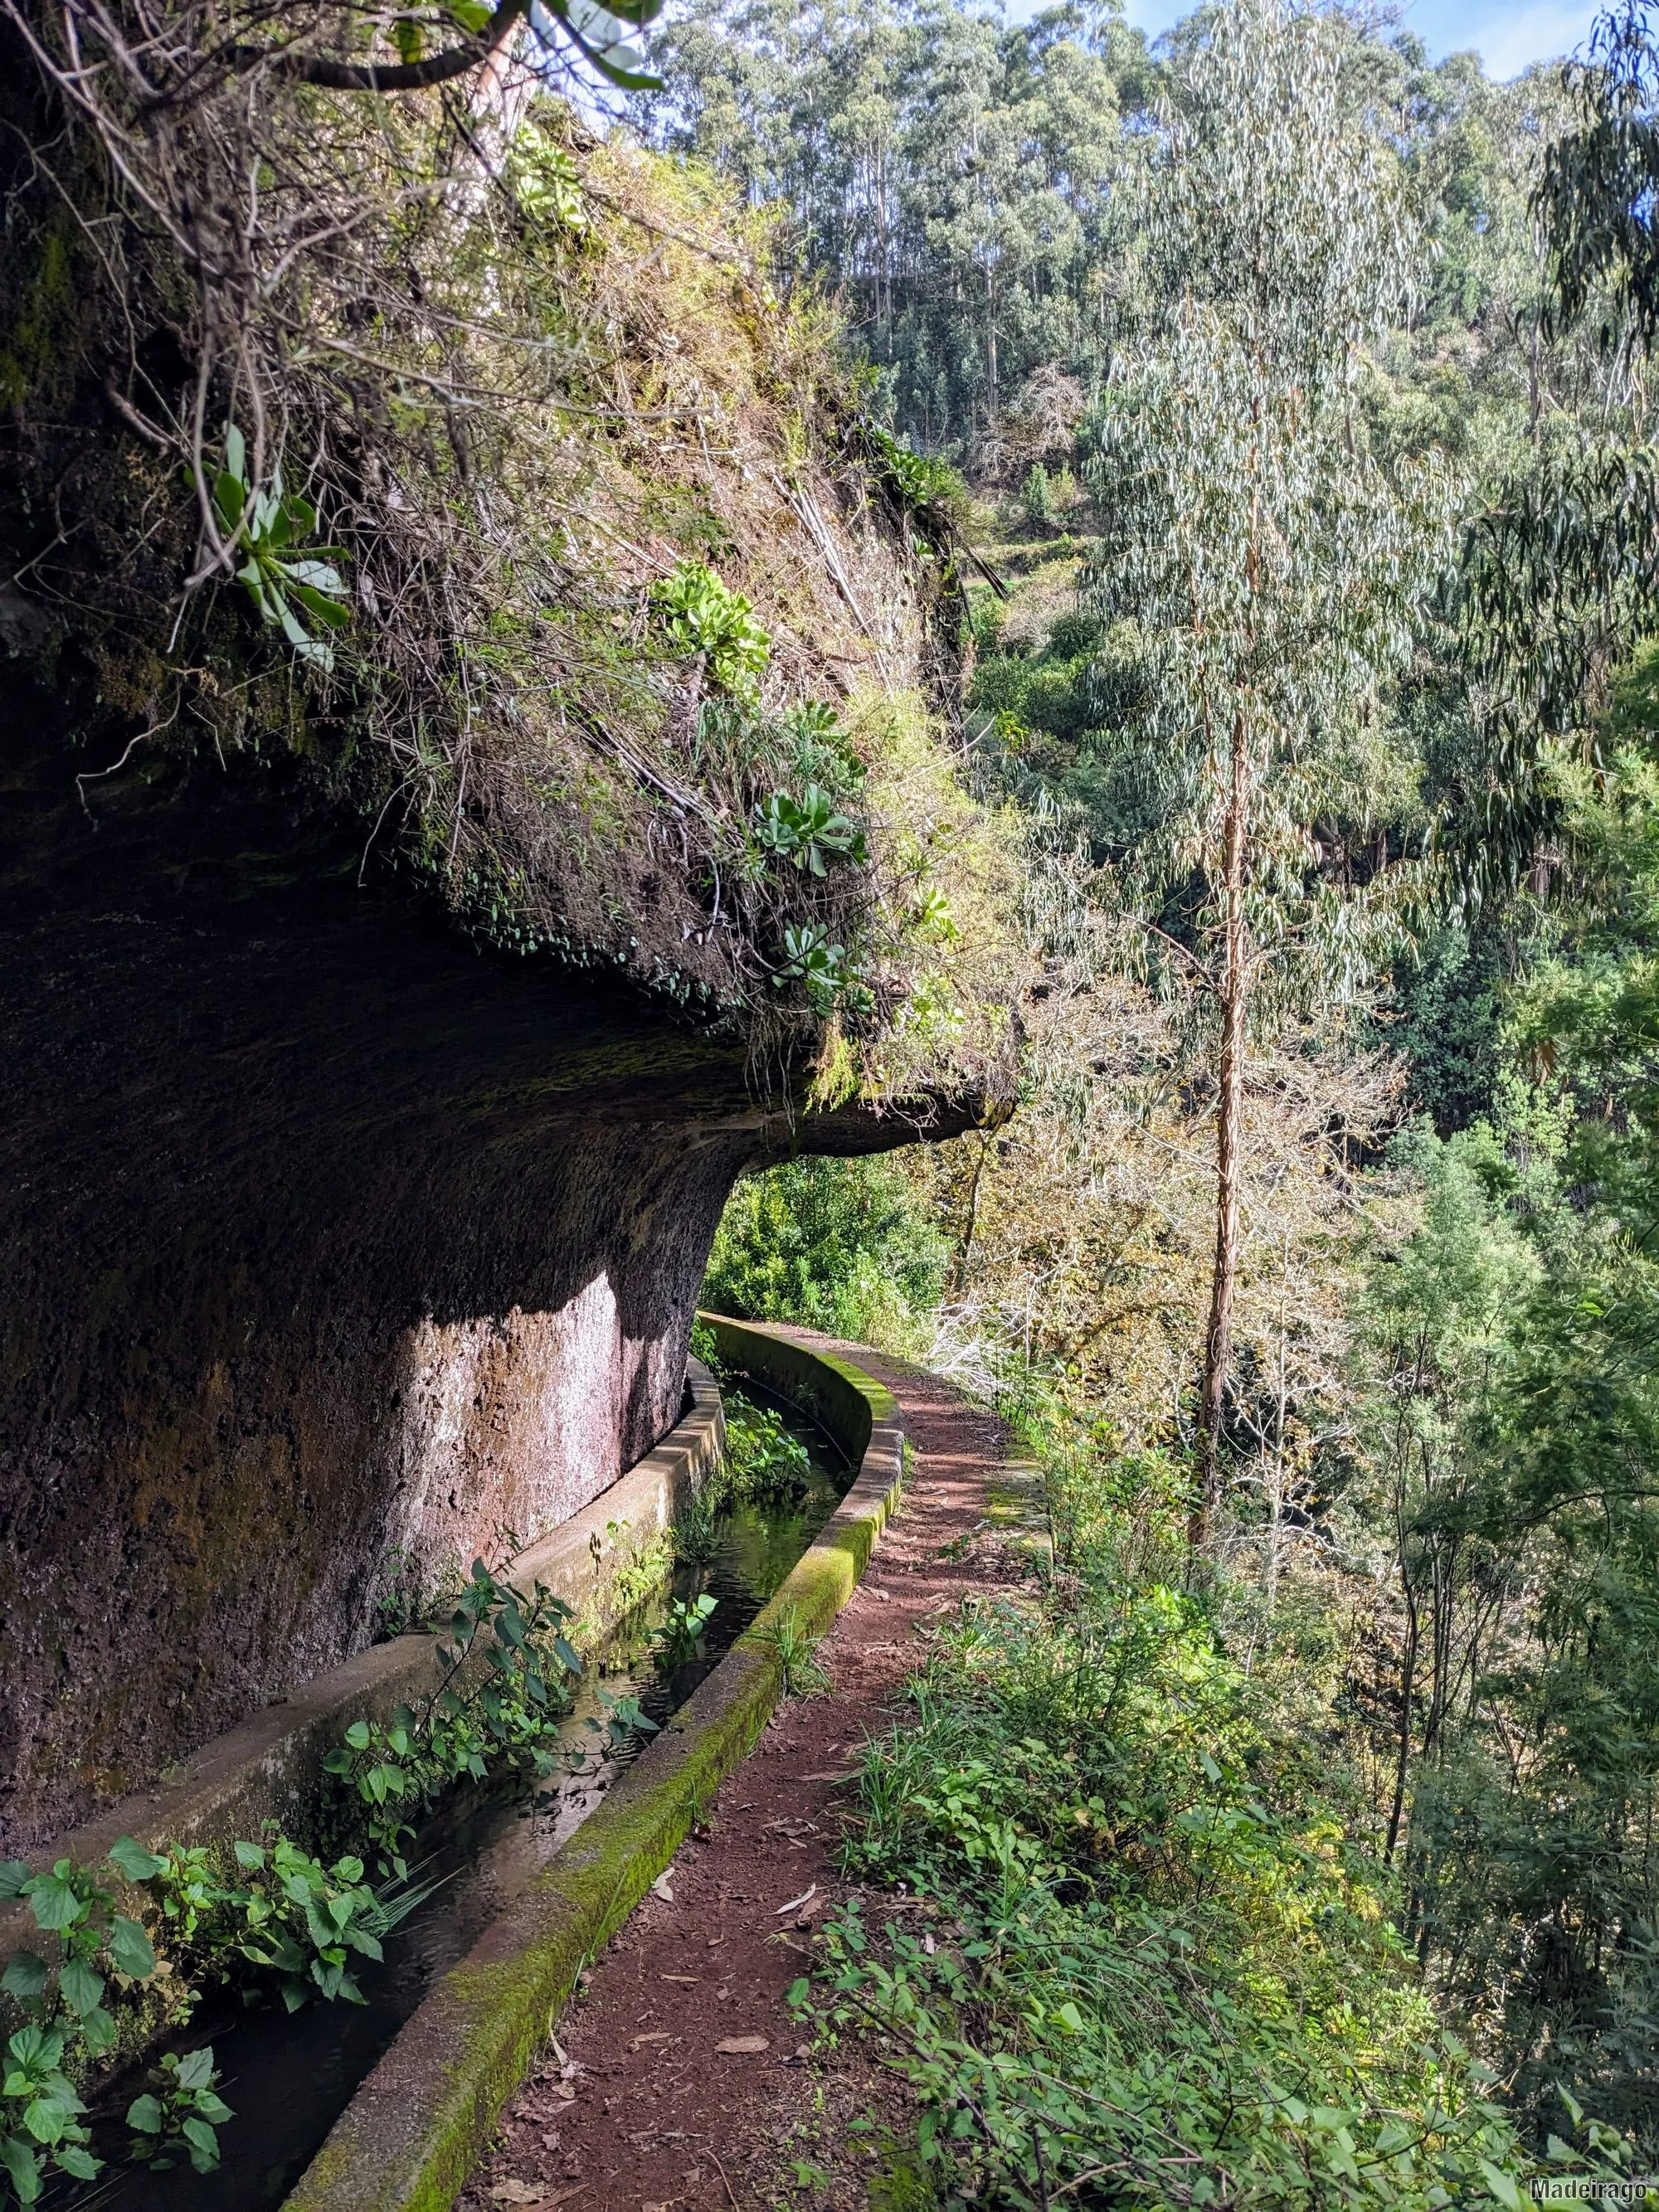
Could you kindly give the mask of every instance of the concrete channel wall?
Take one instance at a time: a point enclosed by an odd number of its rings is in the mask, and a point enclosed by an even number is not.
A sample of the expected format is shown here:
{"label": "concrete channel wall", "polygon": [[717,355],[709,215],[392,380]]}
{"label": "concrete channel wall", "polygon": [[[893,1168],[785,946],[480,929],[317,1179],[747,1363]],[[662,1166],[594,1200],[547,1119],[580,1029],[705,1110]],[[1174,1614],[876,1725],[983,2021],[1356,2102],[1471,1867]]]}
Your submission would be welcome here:
{"label": "concrete channel wall", "polygon": [[[97,1818],[27,1855],[43,1867],[64,1856],[87,1865],[100,1863],[119,1837],[130,1834],[150,1847],[257,1838],[263,1820],[275,1819],[289,1833],[303,1834],[326,1779],[321,1761],[357,1718],[386,1720],[398,1704],[418,1702],[436,1685],[435,1638],[413,1633],[376,1645],[297,1687],[253,1719],[204,1746],[165,1782],[118,1802]],[[688,1410],[666,1437],[602,1495],[515,1559],[502,1577],[526,1589],[541,1581],[574,1609],[586,1640],[595,1640],[639,1597],[617,1578],[635,1559],[659,1544],[681,1501],[717,1463],[725,1439],[720,1393],[707,1369],[694,1362],[688,1376]],[[0,1908],[0,1957],[38,1940],[38,1929],[26,1906]]]}
{"label": "concrete channel wall", "polygon": [[747,1325],[707,1316],[721,1360],[807,1411],[844,1449],[859,1471],[842,1503],[750,1630],[617,1783],[602,1805],[483,1936],[465,1960],[435,1984],[363,2085],[287,2202],[284,2212],[447,2212],[489,2141],[501,2109],[544,2047],[581,1971],[665,1868],[725,1777],[752,1747],[777,1702],[781,1686],[776,1650],[765,1641],[768,1625],[790,1611],[809,1632],[823,1633],[854,1591],[900,1493],[904,1437],[891,1394],[848,1361]]}

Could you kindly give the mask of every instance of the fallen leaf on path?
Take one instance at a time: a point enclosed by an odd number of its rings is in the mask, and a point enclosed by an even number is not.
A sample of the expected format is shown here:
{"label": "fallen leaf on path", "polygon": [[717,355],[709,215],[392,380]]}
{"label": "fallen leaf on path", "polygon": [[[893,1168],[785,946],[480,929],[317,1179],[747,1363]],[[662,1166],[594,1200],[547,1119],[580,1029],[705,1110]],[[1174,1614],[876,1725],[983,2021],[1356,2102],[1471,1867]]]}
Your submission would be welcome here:
{"label": "fallen leaf on path", "polygon": [[630,2039],[629,2046],[631,2052],[636,2051],[643,2045],[675,2040],[672,2032],[653,2032],[637,2035]]}
{"label": "fallen leaf on path", "polygon": [[775,1910],[773,1917],[782,1917],[798,1911],[817,1894],[817,1886],[814,1882],[805,1892]]}
{"label": "fallen leaf on path", "polygon": [[672,1881],[673,1870],[672,1867],[664,1870],[651,1884],[652,1893],[664,1901],[671,1903],[674,1902]]}
{"label": "fallen leaf on path", "polygon": [[750,2035],[722,2039],[715,2046],[716,2053],[721,2055],[759,2055],[769,2049],[769,2038],[759,2035]]}
{"label": "fallen leaf on path", "polygon": [[659,1978],[666,1982],[688,1985],[699,1985],[702,1978],[678,1974],[663,1973]]}
{"label": "fallen leaf on path", "polygon": [[491,2201],[498,2204],[521,2206],[542,2206],[546,2201],[546,2191],[543,2185],[526,2182],[517,2179],[508,2179],[493,2185],[489,2191]]}

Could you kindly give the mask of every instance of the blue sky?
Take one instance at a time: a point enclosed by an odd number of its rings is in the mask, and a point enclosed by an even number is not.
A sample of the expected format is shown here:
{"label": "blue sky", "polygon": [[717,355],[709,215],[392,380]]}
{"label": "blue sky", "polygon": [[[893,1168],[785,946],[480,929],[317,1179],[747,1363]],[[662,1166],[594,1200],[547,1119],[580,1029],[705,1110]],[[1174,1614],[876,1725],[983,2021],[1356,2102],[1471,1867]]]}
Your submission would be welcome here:
{"label": "blue sky", "polygon": [[[1433,58],[1472,47],[1480,54],[1490,75],[1506,79],[1519,73],[1533,62],[1554,58],[1572,50],[1585,38],[1597,9],[1594,0],[1577,5],[1577,0],[1522,0],[1522,4],[1505,6],[1498,0],[1413,0],[1402,9],[1403,23],[1423,39]],[[1125,0],[1128,20],[1154,35],[1190,9],[1191,0]]]}

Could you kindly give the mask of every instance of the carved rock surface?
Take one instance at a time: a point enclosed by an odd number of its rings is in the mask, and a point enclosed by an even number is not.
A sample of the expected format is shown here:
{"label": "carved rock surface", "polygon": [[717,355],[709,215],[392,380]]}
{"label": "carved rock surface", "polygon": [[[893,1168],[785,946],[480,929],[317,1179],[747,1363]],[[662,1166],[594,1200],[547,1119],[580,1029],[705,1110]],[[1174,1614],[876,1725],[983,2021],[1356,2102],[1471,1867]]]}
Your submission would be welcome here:
{"label": "carved rock surface", "polygon": [[449,1565],[536,1538],[602,1491],[678,1418],[694,1302],[720,1206],[742,1166],[775,1150],[878,1150],[917,1132],[854,1113],[806,1125],[756,1104],[743,1040],[697,1027],[616,981],[480,955],[406,894],[363,874],[362,839],[267,768],[173,765],[76,788],[84,757],[27,740],[28,702],[13,698],[0,755],[0,1844],[20,1848],[50,1835],[368,1641],[384,1589],[429,1589]]}

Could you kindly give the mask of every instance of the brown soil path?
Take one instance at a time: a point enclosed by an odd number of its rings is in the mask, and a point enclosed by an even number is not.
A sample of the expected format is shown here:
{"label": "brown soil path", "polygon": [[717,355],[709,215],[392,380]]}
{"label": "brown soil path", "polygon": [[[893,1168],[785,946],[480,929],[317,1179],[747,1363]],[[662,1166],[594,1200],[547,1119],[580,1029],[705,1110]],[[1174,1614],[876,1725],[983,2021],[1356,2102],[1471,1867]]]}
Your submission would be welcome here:
{"label": "brown soil path", "polygon": [[[915,1457],[904,1499],[858,1590],[820,1650],[834,1683],[830,1696],[783,1705],[753,1752],[722,1786],[708,1826],[681,1848],[667,1884],[672,1898],[648,1895],[603,1955],[558,2031],[564,2066],[554,2061],[526,2083],[503,2116],[499,2149],[459,2200],[464,2212],[492,2212],[502,2203],[555,2212],[760,2212],[802,2197],[848,2212],[866,2200],[856,2172],[864,2150],[842,2138],[835,2117],[860,2107],[873,2083],[860,2053],[811,2069],[781,1996],[803,1970],[812,1923],[846,1893],[832,1866],[839,1783],[918,1654],[915,1631],[985,1581],[967,1542],[986,1516],[986,1478],[1004,1457],[1000,1425],[934,1378],[856,1346],[833,1344],[894,1390]],[[783,2197],[796,2156],[823,2172]]]}

